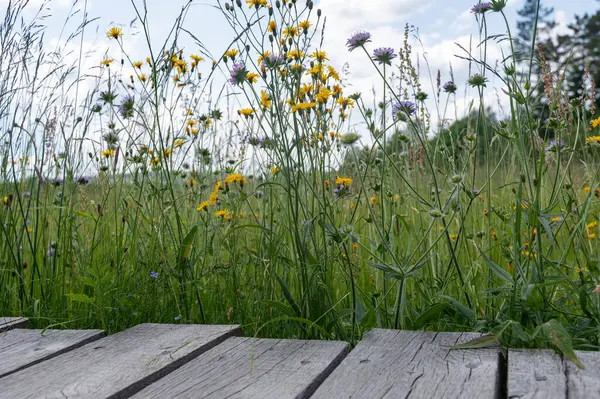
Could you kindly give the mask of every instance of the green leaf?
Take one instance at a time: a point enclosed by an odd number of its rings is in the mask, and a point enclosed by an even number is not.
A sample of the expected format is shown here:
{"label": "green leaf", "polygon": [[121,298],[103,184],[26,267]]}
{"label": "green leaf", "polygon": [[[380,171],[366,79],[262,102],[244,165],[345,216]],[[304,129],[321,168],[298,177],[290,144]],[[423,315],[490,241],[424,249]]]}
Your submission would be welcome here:
{"label": "green leaf", "polygon": [[513,284],[514,284],[514,282],[511,275],[505,270],[501,267],[493,262],[489,257],[487,257],[483,251],[477,247],[476,247],[482,256],[488,266],[493,273],[498,277],[506,282]]}
{"label": "green leaf", "polygon": [[259,302],[262,303],[271,307],[275,308],[279,310],[286,315],[291,316],[293,316],[293,311],[291,306],[285,304],[278,301],[268,300],[263,300]]}
{"label": "green leaf", "polygon": [[275,276],[277,280],[281,287],[283,294],[288,302],[289,302],[295,314],[299,317],[301,316],[301,312],[299,307],[293,298],[293,297],[291,293],[286,285],[276,272]]}
{"label": "green leaf", "polygon": [[499,344],[498,338],[496,334],[487,334],[480,337],[471,340],[465,343],[449,347],[451,349],[475,349],[488,347],[495,346]]}
{"label": "green leaf", "polygon": [[545,337],[551,340],[552,343],[561,351],[563,355],[567,357],[580,368],[584,369],[585,367],[577,357],[573,349],[571,338],[563,325],[555,320],[553,319],[541,325],[541,330]]}
{"label": "green leaf", "polygon": [[447,303],[438,303],[431,306],[421,314],[413,324],[413,328],[418,329],[422,328],[424,326],[432,320],[438,317],[447,307]]}
{"label": "green leaf", "polygon": [[95,301],[93,297],[90,297],[85,294],[69,293],[65,295],[71,300],[71,301],[76,302],[93,304]]}
{"label": "green leaf", "polygon": [[182,263],[188,260],[189,256],[195,236],[198,230],[198,226],[194,226],[188,233],[184,239],[180,248],[178,256],[180,262]]}
{"label": "green leaf", "polygon": [[474,312],[470,309],[455,299],[449,296],[441,296],[444,298],[448,299],[454,306],[456,310],[468,320],[470,321],[474,321],[476,320],[476,316]]}

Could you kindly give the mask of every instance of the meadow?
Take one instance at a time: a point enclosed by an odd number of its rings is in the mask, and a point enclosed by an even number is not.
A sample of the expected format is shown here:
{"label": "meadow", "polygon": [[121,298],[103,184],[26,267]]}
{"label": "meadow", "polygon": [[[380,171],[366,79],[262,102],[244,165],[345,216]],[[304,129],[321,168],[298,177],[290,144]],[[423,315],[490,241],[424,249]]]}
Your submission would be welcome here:
{"label": "meadow", "polygon": [[[501,44],[485,37],[486,19],[504,17],[505,0],[476,4],[472,11],[483,32],[468,60],[473,72],[467,82],[441,81],[439,70],[435,82],[420,82],[413,50],[414,34],[407,24],[404,43],[387,43],[363,30],[340,44],[372,61],[372,71],[378,87],[375,107],[348,86],[343,71],[335,70],[319,40],[324,18],[311,0],[216,2],[232,32],[232,45],[216,56],[208,54],[200,40],[181,26],[186,7],[160,51],[149,42],[147,59],[99,58],[95,70],[84,72],[43,51],[43,29],[36,19],[22,26],[19,3],[10,6],[1,29],[0,80],[0,220],[0,315],[26,315],[36,327],[101,328],[112,333],[143,322],[241,324],[246,335],[347,340],[353,343],[373,327],[443,331],[480,331],[508,346],[557,348],[570,356],[573,348],[598,349],[600,303],[598,146],[600,119],[593,106],[595,85],[590,80],[579,98],[566,97],[560,72],[541,61],[533,44],[525,55],[515,52],[508,20]],[[491,75],[502,82],[511,117],[498,120],[484,98]],[[488,45],[512,49],[501,66],[485,62]],[[467,86],[477,99],[466,114],[452,101]],[[129,38],[116,24],[105,32],[117,50]],[[221,102],[238,101],[233,114],[211,96],[224,72]],[[544,121],[535,115],[534,105],[538,91],[551,111]],[[142,35],[148,32],[144,8],[132,2]],[[197,52],[179,48],[178,37],[185,34],[197,41]],[[532,83],[530,66],[536,63],[546,79]],[[76,85],[84,79],[93,82],[91,91],[82,94]]]}

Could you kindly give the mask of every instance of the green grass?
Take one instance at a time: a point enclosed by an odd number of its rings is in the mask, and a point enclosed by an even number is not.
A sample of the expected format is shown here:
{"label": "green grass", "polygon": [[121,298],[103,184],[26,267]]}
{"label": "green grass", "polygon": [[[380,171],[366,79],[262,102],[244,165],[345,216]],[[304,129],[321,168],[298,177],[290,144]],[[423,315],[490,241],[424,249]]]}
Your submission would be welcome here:
{"label": "green grass", "polygon": [[[600,305],[595,289],[599,283],[598,226],[599,205],[597,149],[585,143],[592,116],[583,108],[557,101],[552,106],[553,139],[566,144],[549,151],[550,139],[540,139],[540,125],[533,115],[537,103],[524,75],[504,68],[484,70],[505,80],[510,99],[511,117],[497,122],[483,102],[485,87],[471,82],[480,100],[471,116],[450,128],[431,125],[438,138],[428,139],[429,116],[421,89],[408,39],[392,65],[373,63],[373,74],[380,77],[381,108],[369,109],[359,94],[335,93],[336,77],[326,67],[297,75],[292,64],[269,60],[262,72],[254,60],[267,49],[276,54],[300,50],[305,64],[319,65],[318,57],[309,58],[317,46],[322,19],[308,2],[273,9],[279,32],[271,44],[266,28],[267,10],[228,5],[221,9],[237,39],[232,43],[246,63],[235,87],[236,109],[253,107],[252,116],[224,115],[216,105],[226,97],[199,102],[221,70],[228,75],[234,61],[200,51],[210,61],[193,66],[189,53],[178,54],[179,20],[167,42],[173,44],[150,56],[129,82],[117,62],[98,69],[94,89],[85,96],[66,93],[62,103],[78,106],[76,115],[58,107],[57,98],[42,102],[41,76],[27,74],[33,59],[1,72],[3,83],[18,82],[3,116],[0,220],[0,314],[29,316],[36,327],[101,328],[112,333],[143,322],[241,324],[246,335],[356,340],[373,327],[451,331],[479,331],[495,334],[504,345],[538,347],[554,345],[568,354],[571,347],[597,348]],[[14,20],[5,22],[5,31],[13,33],[3,56],[15,62],[22,51],[36,55],[34,46],[25,49]],[[304,20],[313,22],[307,32],[280,43],[281,29]],[[452,113],[453,94],[444,92],[438,100],[443,119]],[[416,112],[403,108],[393,116],[392,105],[402,100],[415,102]],[[367,135],[365,149],[356,144],[356,122]],[[59,88],[68,82],[52,71],[46,79]],[[261,89],[269,94],[270,107],[261,106]],[[259,73],[255,84],[246,81],[245,72]],[[292,111],[293,105],[314,103],[305,110]],[[239,119],[240,132],[231,129],[230,119]],[[145,33],[144,11],[136,9]],[[83,173],[92,176],[91,181],[78,181]],[[118,49],[127,36],[112,41]],[[352,179],[340,186],[337,177]],[[126,66],[136,62],[123,55]],[[484,60],[487,40],[481,49]]]}

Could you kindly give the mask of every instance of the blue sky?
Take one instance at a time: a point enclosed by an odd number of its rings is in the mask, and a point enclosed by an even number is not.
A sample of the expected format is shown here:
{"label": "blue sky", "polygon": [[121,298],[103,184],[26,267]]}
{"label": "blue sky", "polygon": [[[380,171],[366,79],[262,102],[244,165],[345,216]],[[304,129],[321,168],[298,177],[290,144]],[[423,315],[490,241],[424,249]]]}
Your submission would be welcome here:
{"label": "blue sky", "polygon": [[[315,0],[315,8],[321,8],[328,22],[325,32],[324,49],[328,52],[331,63],[339,69],[347,62],[350,66],[352,91],[368,92],[380,85],[367,57],[359,52],[349,53],[344,46],[347,37],[353,32],[364,29],[371,31],[373,35],[372,48],[383,46],[398,48],[402,47],[404,25],[408,23],[418,27],[423,48],[419,43],[413,42],[415,57],[419,57],[420,73],[424,87],[432,90],[431,79],[425,67],[427,59],[432,76],[440,69],[443,81],[450,80],[449,69],[451,64],[459,88],[464,87],[468,76],[468,64],[454,57],[460,52],[455,42],[468,46],[471,40],[476,44],[478,36],[478,26],[475,17],[468,12],[475,0]],[[127,52],[133,59],[144,59],[147,54],[147,46],[137,24],[129,30],[130,23],[136,16],[130,0],[79,0],[75,8],[80,10],[87,5],[88,19],[99,18],[87,27],[83,45],[84,53],[90,52],[83,65],[96,66],[105,52],[119,60],[122,55],[115,53],[117,47],[105,37],[106,30],[113,25],[121,26],[125,29],[124,45]],[[234,35],[220,11],[215,8],[216,0],[193,0],[183,26],[195,34],[216,57],[226,50]],[[82,13],[75,14],[59,41],[62,24],[69,12],[72,0],[50,0],[48,8],[53,17],[47,19],[49,47],[59,45],[60,50],[72,60],[77,59],[79,41],[64,48],[64,38],[82,19]],[[150,31],[152,42],[160,46],[167,36],[177,15],[187,0],[147,0]],[[574,15],[594,11],[600,4],[587,0],[572,0],[568,1],[544,0],[543,5],[554,7],[559,29],[564,31]],[[505,33],[504,22],[499,14],[488,14],[489,34]],[[512,29],[516,31],[516,11],[521,7],[524,0],[509,0],[506,12]],[[486,102],[496,102],[501,109],[503,100],[496,83],[492,79]],[[463,111],[467,109],[469,101],[476,97],[465,92],[456,98]],[[504,49],[500,45],[490,48],[489,59],[502,59]],[[184,34],[180,42],[186,47],[186,52],[195,52],[196,48],[192,40]],[[31,0],[32,5],[39,5],[43,0]],[[8,0],[0,0],[0,5],[5,6]],[[142,5],[142,0],[135,0],[138,5]]]}

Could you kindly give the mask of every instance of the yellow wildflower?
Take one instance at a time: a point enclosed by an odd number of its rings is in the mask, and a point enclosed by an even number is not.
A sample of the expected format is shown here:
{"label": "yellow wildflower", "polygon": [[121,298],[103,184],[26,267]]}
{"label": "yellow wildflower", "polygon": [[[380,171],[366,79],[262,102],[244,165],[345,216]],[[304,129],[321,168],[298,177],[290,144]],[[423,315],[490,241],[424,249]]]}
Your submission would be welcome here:
{"label": "yellow wildflower", "polygon": [[99,63],[102,65],[108,67],[114,60],[115,59],[109,58],[105,58]]}
{"label": "yellow wildflower", "polygon": [[240,174],[230,174],[225,180],[225,184],[231,184],[238,183],[242,186],[247,183],[247,180]]}
{"label": "yellow wildflower", "polygon": [[155,157],[150,160],[150,165],[155,167],[159,165],[160,165],[160,159],[156,157]]}
{"label": "yellow wildflower", "polygon": [[340,77],[337,71],[331,66],[329,66],[327,67],[328,71],[328,77],[333,79],[337,81],[340,81]]}
{"label": "yellow wildflower", "polygon": [[192,54],[190,57],[196,64],[201,62],[204,61],[204,58],[200,56]]}
{"label": "yellow wildflower", "polygon": [[600,136],[591,136],[586,138],[586,144],[600,144]]}
{"label": "yellow wildflower", "polygon": [[292,50],[287,53],[287,59],[290,60],[295,60],[297,61],[304,57],[305,53],[300,50]]}
{"label": "yellow wildflower", "polygon": [[208,211],[208,209],[207,208],[212,204],[208,201],[203,201],[203,202],[199,204],[199,206],[195,209],[198,211]]}
{"label": "yellow wildflower", "polygon": [[275,166],[276,167],[272,167],[271,170],[272,175],[275,175],[279,173],[280,171],[280,169],[279,168]]}
{"label": "yellow wildflower", "polygon": [[232,48],[225,52],[224,56],[229,57],[227,58],[235,59],[235,58],[239,53],[239,52],[236,48]]}
{"label": "yellow wildflower", "polygon": [[326,52],[321,50],[315,50],[311,55],[310,57],[314,59],[318,62],[321,63],[326,60],[328,60]]}
{"label": "yellow wildflower", "polygon": [[173,145],[176,148],[180,148],[178,147],[184,146],[182,145],[186,142],[182,139],[179,139],[175,140],[175,141]]}
{"label": "yellow wildflower", "polygon": [[138,77],[138,79],[142,82],[146,82],[147,79],[147,75],[145,74],[140,74]]}
{"label": "yellow wildflower", "polygon": [[113,157],[115,154],[115,150],[113,149],[109,149],[101,152],[101,156],[107,158]]}
{"label": "yellow wildflower", "polygon": [[275,32],[277,28],[277,25],[275,21],[271,20],[268,25],[268,32]]}
{"label": "yellow wildflower", "polygon": [[122,29],[118,27],[112,27],[108,30],[107,35],[107,37],[110,38],[117,39],[122,36],[123,36]]}
{"label": "yellow wildflower", "polygon": [[450,234],[449,237],[451,240],[456,240],[458,236],[456,235],[458,234]]}
{"label": "yellow wildflower", "polygon": [[600,126],[600,116],[599,118],[592,120],[591,123],[592,128],[596,128],[596,127]]}
{"label": "yellow wildflower", "polygon": [[256,83],[258,79],[259,75],[256,73],[251,72],[246,74],[246,80],[250,83]]}
{"label": "yellow wildflower", "polygon": [[344,109],[348,107],[354,107],[355,103],[354,100],[351,99],[347,97],[341,97],[337,100],[337,104],[341,106]]}
{"label": "yellow wildflower", "polygon": [[338,177],[340,176],[336,177],[336,181],[335,182],[337,186],[342,185],[346,187],[348,187],[352,185],[352,179],[347,177]]}
{"label": "yellow wildflower", "polygon": [[327,87],[322,87],[315,97],[319,103],[323,103],[327,102],[327,101],[331,95],[332,91],[326,88]]}
{"label": "yellow wildflower", "polygon": [[267,1],[265,0],[246,0],[247,5],[248,3],[249,8],[251,8],[253,7],[257,9],[260,7],[266,7],[267,5]]}
{"label": "yellow wildflower", "polygon": [[272,101],[270,96],[265,90],[261,90],[261,100],[260,102],[263,107],[266,108],[270,109],[272,104]]}
{"label": "yellow wildflower", "polygon": [[491,234],[491,236],[493,240],[497,240],[497,234],[494,230]]}
{"label": "yellow wildflower", "polygon": [[143,66],[143,62],[139,61],[135,61],[137,62],[133,62],[132,66],[135,68],[139,69]]}
{"label": "yellow wildflower", "polygon": [[224,219],[232,219],[232,215],[229,211],[225,209],[226,210],[220,210],[215,212],[215,215]]}
{"label": "yellow wildflower", "polygon": [[238,109],[238,114],[246,117],[246,118],[250,116],[254,113],[254,110],[251,108],[244,108],[239,110]]}
{"label": "yellow wildflower", "polygon": [[312,25],[313,24],[309,22],[311,21],[306,20],[299,22],[299,28],[303,30],[305,32],[309,31],[308,30]]}
{"label": "yellow wildflower", "polygon": [[586,194],[590,192],[590,188],[591,187],[587,186],[585,188],[584,186],[584,191]]}
{"label": "yellow wildflower", "polygon": [[369,201],[372,206],[375,206],[377,203],[377,197],[375,196],[373,196],[369,198]]}
{"label": "yellow wildflower", "polygon": [[298,31],[297,27],[293,26],[289,26],[285,28],[282,33],[287,38],[293,37],[298,35]]}

